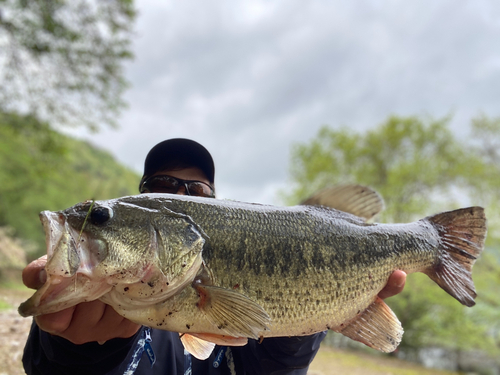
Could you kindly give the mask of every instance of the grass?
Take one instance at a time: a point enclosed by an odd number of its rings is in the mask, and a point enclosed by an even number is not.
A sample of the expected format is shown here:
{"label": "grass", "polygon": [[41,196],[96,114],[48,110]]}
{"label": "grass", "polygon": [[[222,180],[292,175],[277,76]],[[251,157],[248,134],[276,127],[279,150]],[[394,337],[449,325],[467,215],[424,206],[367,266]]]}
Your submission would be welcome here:
{"label": "grass", "polygon": [[12,308],[12,306],[8,303],[2,300],[0,300],[0,311],[6,310]]}
{"label": "grass", "polygon": [[29,290],[22,282],[14,281],[1,281],[0,284],[0,289],[14,290],[17,291],[24,291],[22,292]]}
{"label": "grass", "polygon": [[8,281],[4,280],[0,282],[0,311],[15,308],[19,302],[28,298],[32,295],[34,291],[28,288],[18,281]]}
{"label": "grass", "polygon": [[451,375],[455,375],[459,373],[447,371],[426,368],[414,363],[387,356],[375,356],[365,353],[333,348],[323,345],[311,365],[309,369],[308,375],[335,375],[339,374],[352,375]]}

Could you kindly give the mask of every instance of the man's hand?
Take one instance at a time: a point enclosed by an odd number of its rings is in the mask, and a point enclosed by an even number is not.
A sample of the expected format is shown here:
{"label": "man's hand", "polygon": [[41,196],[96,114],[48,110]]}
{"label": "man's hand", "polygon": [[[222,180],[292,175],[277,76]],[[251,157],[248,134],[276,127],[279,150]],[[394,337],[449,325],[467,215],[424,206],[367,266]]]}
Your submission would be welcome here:
{"label": "man's hand", "polygon": [[405,284],[406,278],[406,273],[402,271],[398,270],[393,272],[389,278],[387,283],[385,287],[379,292],[378,296],[383,299],[393,296],[402,292]]}
{"label": "man's hand", "polygon": [[[97,341],[102,343],[113,338],[127,338],[133,336],[141,326],[124,318],[115,312],[111,306],[107,305],[100,301],[96,300],[91,302],[82,303],[58,312],[35,317],[36,324],[43,330],[50,333],[64,338],[75,344],[81,344],[94,341]],[[24,284],[28,287],[34,289],[38,289],[44,284],[46,277],[44,268],[47,261],[46,255],[29,264],[23,271],[22,275]]]}

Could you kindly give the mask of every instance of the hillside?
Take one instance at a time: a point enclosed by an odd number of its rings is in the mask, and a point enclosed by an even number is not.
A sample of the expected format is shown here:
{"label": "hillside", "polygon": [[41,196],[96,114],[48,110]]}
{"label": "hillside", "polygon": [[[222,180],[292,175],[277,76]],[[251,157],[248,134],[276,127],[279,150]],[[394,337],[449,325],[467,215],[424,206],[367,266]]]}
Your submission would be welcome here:
{"label": "hillside", "polygon": [[[0,239],[0,265],[1,273],[10,268],[19,277],[22,264],[45,253],[45,242],[38,216],[40,211],[64,209],[86,199],[106,199],[136,193],[139,176],[118,163],[110,154],[87,143],[70,138],[52,130],[48,124],[41,123],[31,117],[0,113],[0,207],[0,233],[9,234],[11,238]],[[496,242],[488,246],[474,267],[473,275],[478,294],[475,307],[470,309],[461,305],[439,288],[426,275],[410,275],[404,291],[398,296],[387,301],[401,321],[405,331],[399,352],[411,358],[420,358],[427,348],[436,348],[445,353],[462,358],[473,355],[482,366],[468,364],[468,370],[483,374],[498,374],[500,370],[500,313],[498,297],[498,287],[500,280],[500,244]],[[21,257],[12,259],[18,248],[31,249],[27,260]],[[485,364],[498,372],[482,372]],[[452,365],[458,368],[463,365],[456,360]]]}
{"label": "hillside", "polygon": [[45,252],[44,237],[38,218],[39,212],[43,210],[56,210],[63,209],[83,200],[92,199],[107,199],[137,193],[138,175],[118,162],[108,153],[95,147],[89,143],[70,138],[55,131],[47,124],[37,121],[34,117],[12,114],[0,114],[0,189],[0,227],[11,227],[15,237],[31,242],[34,249],[30,256],[32,258]]}

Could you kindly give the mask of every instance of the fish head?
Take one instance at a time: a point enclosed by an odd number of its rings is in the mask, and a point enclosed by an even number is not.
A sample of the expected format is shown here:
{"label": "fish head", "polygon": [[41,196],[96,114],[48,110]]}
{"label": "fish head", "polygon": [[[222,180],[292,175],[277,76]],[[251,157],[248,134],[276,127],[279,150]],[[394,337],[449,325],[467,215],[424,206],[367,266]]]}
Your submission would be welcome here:
{"label": "fish head", "polygon": [[107,201],[86,201],[59,212],[44,211],[39,215],[46,235],[47,261],[45,268],[47,279],[44,285],[29,299],[19,307],[20,314],[24,316],[45,314],[59,311],[82,302],[91,301],[102,297],[118,285],[129,284],[138,295],[143,294],[140,285],[162,282],[166,287],[161,289],[164,297],[176,293],[180,287],[192,281],[202,264],[202,251],[205,240],[203,233],[189,217],[161,207],[153,208],[142,206],[140,200],[129,202],[118,199]]}

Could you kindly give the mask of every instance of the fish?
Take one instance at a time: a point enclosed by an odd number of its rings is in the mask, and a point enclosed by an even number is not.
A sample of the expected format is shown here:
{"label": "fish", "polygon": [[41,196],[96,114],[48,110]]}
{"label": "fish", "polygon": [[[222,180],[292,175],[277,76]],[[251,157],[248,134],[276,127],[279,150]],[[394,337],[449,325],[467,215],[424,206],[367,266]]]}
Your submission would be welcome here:
{"label": "fish", "polygon": [[[483,208],[474,206],[436,214],[411,223],[383,224],[370,221],[384,206],[381,197],[369,188],[353,185],[319,193],[301,205],[284,207],[225,200],[156,193],[122,197],[103,201],[85,201],[61,211],[42,211],[40,217],[46,236],[48,260],[46,264],[47,282],[17,309],[25,317],[56,312],[77,304],[98,299],[112,306],[121,316],[140,324],[179,333],[186,349],[197,358],[207,358],[215,345],[245,345],[247,340],[309,335],[330,329],[383,352],[394,352],[401,340],[404,328],[390,308],[378,295],[394,270],[425,273],[443,289],[465,306],[474,306],[476,293],[472,277],[472,266],[483,250],[487,231],[487,223]],[[343,211],[330,207],[342,203]]]}

